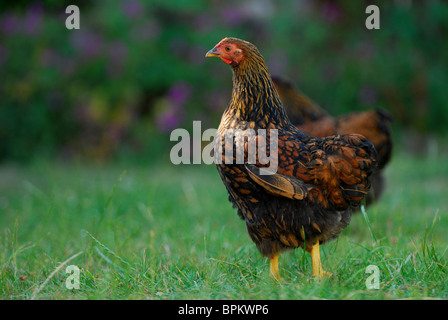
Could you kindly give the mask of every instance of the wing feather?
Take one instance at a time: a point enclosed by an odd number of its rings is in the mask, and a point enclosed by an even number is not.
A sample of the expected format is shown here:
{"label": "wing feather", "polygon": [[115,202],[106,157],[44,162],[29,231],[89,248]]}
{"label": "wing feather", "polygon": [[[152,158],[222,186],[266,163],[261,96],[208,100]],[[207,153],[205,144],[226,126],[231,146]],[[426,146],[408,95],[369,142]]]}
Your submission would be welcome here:
{"label": "wing feather", "polygon": [[249,175],[253,181],[270,193],[275,195],[289,198],[295,200],[303,200],[308,194],[308,190],[307,186],[304,182],[297,178],[277,173],[271,174],[262,174],[261,170],[264,169],[247,163],[245,167]]}

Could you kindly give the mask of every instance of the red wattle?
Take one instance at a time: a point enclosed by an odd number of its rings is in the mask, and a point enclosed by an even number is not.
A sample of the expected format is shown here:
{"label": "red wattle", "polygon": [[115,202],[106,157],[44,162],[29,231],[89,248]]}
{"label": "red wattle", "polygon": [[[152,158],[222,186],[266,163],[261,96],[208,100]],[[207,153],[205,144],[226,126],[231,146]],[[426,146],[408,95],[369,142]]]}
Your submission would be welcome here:
{"label": "red wattle", "polygon": [[222,61],[227,64],[231,64],[232,62],[233,61],[222,57],[221,56]]}

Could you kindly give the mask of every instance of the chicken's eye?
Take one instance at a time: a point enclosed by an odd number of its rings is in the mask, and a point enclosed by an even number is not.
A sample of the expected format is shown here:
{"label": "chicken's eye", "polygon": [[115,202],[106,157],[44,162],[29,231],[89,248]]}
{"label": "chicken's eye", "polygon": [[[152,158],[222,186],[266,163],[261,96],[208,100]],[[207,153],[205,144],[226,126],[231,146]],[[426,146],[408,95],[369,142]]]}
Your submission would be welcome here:
{"label": "chicken's eye", "polygon": [[227,46],[226,48],[225,46],[225,51],[229,52],[230,50],[231,52],[231,47]]}

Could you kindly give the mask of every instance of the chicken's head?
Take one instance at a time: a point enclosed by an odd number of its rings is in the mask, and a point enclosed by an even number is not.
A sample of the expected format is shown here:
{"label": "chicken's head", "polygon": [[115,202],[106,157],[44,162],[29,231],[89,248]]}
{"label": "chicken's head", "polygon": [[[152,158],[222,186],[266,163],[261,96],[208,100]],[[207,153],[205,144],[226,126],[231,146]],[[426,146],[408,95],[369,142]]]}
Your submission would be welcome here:
{"label": "chicken's head", "polygon": [[246,55],[252,50],[258,50],[252,44],[246,41],[235,38],[224,38],[212,49],[206,53],[206,57],[217,57],[221,58],[223,62],[230,65],[235,66],[239,65]]}

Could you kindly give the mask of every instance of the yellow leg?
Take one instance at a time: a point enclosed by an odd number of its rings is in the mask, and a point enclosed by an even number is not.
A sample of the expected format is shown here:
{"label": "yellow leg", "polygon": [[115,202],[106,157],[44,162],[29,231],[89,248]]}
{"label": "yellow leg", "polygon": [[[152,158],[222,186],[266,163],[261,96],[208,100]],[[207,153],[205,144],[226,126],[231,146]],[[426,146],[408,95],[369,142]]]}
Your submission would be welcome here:
{"label": "yellow leg", "polygon": [[275,254],[270,260],[270,272],[271,276],[275,278],[276,280],[280,281],[283,279],[281,279],[279,274],[278,259],[278,254]]}
{"label": "yellow leg", "polygon": [[314,244],[311,249],[312,267],[313,277],[314,277],[319,280],[326,276],[331,276],[331,273],[327,272],[323,270],[321,262],[320,255],[319,243]]}

